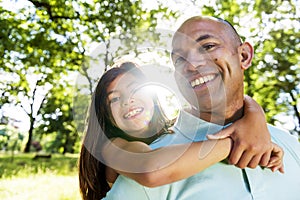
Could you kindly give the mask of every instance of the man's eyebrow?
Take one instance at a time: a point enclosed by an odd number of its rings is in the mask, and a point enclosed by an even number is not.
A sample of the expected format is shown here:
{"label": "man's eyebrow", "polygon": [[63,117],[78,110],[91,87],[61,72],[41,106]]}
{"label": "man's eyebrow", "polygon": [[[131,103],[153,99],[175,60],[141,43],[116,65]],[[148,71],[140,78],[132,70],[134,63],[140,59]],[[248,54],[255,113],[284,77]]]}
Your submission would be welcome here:
{"label": "man's eyebrow", "polygon": [[[211,38],[215,38],[215,37],[209,34],[204,34],[206,35],[202,35],[195,40],[197,43],[203,40]],[[181,49],[173,49],[171,53],[171,56],[175,55],[173,54],[178,54],[179,53],[180,55]]]}
{"label": "man's eyebrow", "polygon": [[206,39],[210,38],[214,38],[214,36],[208,34],[204,34],[206,35],[203,35],[199,37],[194,41],[199,42]]}

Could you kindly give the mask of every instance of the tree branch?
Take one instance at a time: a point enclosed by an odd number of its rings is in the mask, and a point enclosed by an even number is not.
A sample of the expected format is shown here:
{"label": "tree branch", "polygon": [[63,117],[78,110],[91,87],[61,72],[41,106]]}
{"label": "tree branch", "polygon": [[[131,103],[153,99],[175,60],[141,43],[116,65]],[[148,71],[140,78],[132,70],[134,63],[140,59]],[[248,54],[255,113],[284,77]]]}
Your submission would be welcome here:
{"label": "tree branch", "polygon": [[299,111],[297,107],[297,100],[292,91],[289,92],[289,93],[294,103],[292,103],[292,106],[295,112],[295,114],[298,120],[298,127],[300,127],[300,115]]}
{"label": "tree branch", "polygon": [[87,68],[88,69],[83,63],[82,68],[83,74],[87,79],[89,83],[89,90],[91,95],[93,94],[93,90],[92,87],[93,89],[92,85],[92,81],[90,77],[87,72]]}
{"label": "tree branch", "polygon": [[35,0],[27,0],[30,2],[36,7],[39,8],[45,8],[48,14],[49,14],[49,18],[54,21],[57,19],[78,19],[79,15],[80,16],[78,12],[74,12],[76,13],[76,16],[59,16],[53,15],[52,8],[50,4],[48,3],[42,2]]}

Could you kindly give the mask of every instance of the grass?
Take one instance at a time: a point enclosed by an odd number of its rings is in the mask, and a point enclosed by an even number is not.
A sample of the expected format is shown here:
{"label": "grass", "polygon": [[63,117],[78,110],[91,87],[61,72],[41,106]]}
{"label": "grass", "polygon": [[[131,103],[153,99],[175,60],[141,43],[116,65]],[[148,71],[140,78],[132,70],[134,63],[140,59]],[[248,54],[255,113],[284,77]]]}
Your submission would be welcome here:
{"label": "grass", "polygon": [[54,154],[51,158],[40,158],[36,160],[32,160],[35,154],[16,154],[12,162],[10,154],[6,154],[0,153],[0,197],[4,200],[37,200],[35,199],[44,200],[79,200],[80,198],[78,183],[77,168],[77,163],[78,155],[58,155]]}

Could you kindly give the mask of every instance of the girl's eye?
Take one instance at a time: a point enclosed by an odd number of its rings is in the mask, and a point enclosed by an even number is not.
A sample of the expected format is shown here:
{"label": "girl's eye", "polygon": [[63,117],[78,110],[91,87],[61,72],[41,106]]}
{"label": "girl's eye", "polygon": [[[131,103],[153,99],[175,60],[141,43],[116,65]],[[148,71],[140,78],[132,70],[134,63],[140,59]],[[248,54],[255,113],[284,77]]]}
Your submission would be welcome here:
{"label": "girl's eye", "polygon": [[114,97],[109,100],[110,105],[111,103],[115,103],[119,101],[120,101],[121,98],[119,97]]}

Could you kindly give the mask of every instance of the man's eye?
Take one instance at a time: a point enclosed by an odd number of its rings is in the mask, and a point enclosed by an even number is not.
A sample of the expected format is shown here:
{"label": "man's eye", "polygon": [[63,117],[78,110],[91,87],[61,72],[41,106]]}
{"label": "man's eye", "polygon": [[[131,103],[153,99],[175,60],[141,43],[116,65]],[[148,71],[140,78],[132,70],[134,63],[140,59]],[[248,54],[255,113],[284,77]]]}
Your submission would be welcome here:
{"label": "man's eye", "polygon": [[174,63],[175,66],[182,66],[186,61],[186,59],[182,57],[178,57],[178,59],[177,57]]}
{"label": "man's eye", "polygon": [[206,50],[204,51],[206,51],[210,50],[215,47],[215,44],[204,44],[206,45],[202,45],[200,49],[200,51]]}
{"label": "man's eye", "polygon": [[120,101],[121,98],[119,97],[114,97],[110,99],[109,102],[110,103],[115,103],[119,101]]}

